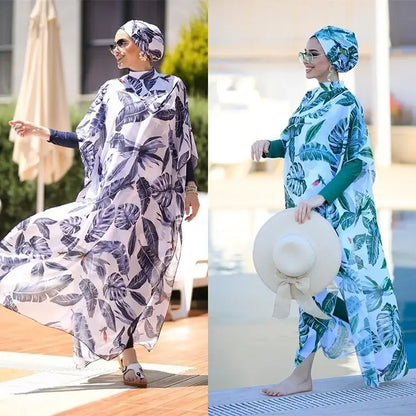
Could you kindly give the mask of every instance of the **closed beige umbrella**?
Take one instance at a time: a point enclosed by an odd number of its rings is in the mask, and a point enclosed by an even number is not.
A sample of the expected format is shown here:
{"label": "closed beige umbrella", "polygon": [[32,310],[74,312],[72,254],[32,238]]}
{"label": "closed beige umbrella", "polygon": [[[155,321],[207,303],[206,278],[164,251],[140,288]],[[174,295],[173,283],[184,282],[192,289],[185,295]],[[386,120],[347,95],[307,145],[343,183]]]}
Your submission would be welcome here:
{"label": "closed beige umbrella", "polygon": [[[37,0],[30,17],[30,26],[22,81],[15,112],[14,119],[30,121],[59,130],[70,130],[69,112],[65,88],[60,42],[60,36],[54,0]],[[21,181],[38,179],[37,211],[43,211],[44,184],[49,184],[62,178],[71,166],[73,157],[73,150],[51,144],[35,136],[28,135],[22,138],[12,129],[10,133],[10,139],[15,142],[13,154],[13,159],[19,166],[19,177]]]}

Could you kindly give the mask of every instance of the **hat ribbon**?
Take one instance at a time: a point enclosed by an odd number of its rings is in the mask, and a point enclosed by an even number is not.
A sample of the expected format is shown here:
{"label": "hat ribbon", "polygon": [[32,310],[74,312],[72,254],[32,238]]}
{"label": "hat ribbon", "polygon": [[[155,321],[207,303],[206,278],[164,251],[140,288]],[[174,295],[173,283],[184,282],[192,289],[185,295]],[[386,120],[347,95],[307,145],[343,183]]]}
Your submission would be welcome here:
{"label": "hat ribbon", "polygon": [[289,316],[291,299],[296,300],[300,307],[307,313],[322,319],[330,319],[330,317],[323,313],[319,307],[316,304],[309,292],[310,284],[310,279],[304,275],[294,277],[286,276],[277,270],[276,273],[278,281],[274,306],[273,317],[278,318],[285,318]]}

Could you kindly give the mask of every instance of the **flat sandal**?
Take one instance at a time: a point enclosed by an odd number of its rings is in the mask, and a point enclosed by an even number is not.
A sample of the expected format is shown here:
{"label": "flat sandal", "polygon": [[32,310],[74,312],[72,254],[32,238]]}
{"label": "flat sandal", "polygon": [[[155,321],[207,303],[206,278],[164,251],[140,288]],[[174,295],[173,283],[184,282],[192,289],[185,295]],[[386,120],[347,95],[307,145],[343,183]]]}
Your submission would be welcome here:
{"label": "flat sandal", "polygon": [[[147,386],[147,380],[142,368],[140,364],[138,363],[133,363],[128,365],[121,368],[123,375],[123,381],[125,385],[138,387],[141,388],[146,388]],[[129,371],[132,370],[136,376],[136,380],[131,380],[133,381],[126,380],[125,376],[128,371]],[[123,363],[121,360],[121,364],[123,365]]]}

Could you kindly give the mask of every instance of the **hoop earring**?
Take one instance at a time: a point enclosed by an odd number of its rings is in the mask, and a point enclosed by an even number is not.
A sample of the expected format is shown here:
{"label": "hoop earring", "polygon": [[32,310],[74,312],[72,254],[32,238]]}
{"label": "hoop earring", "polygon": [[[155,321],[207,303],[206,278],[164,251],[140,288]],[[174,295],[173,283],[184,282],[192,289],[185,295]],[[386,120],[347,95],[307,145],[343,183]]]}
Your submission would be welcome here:
{"label": "hoop earring", "polygon": [[140,51],[139,55],[139,59],[143,61],[146,61],[147,59],[147,55],[142,51]]}
{"label": "hoop earring", "polygon": [[335,81],[336,79],[336,72],[332,66],[330,66],[329,71],[327,76],[327,80],[330,82]]}

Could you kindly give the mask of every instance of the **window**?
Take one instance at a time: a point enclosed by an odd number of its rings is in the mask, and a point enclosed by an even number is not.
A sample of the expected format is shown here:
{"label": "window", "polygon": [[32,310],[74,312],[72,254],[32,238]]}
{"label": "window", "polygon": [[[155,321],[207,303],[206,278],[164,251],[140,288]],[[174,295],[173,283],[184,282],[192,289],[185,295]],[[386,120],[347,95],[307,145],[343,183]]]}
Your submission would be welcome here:
{"label": "window", "polygon": [[2,0],[0,3],[0,95],[11,95],[11,77],[12,55],[12,32],[13,0]]}
{"label": "window", "polygon": [[394,48],[416,48],[416,0],[390,0],[389,3],[390,25],[390,30],[391,46]]}
{"label": "window", "polygon": [[108,47],[114,40],[114,35],[120,26],[127,21],[132,19],[143,20],[157,25],[164,34],[165,11],[165,0],[84,0],[82,4],[83,22],[82,94],[95,93],[106,80],[123,75],[127,71],[119,71],[115,64],[114,58],[109,52]]}

